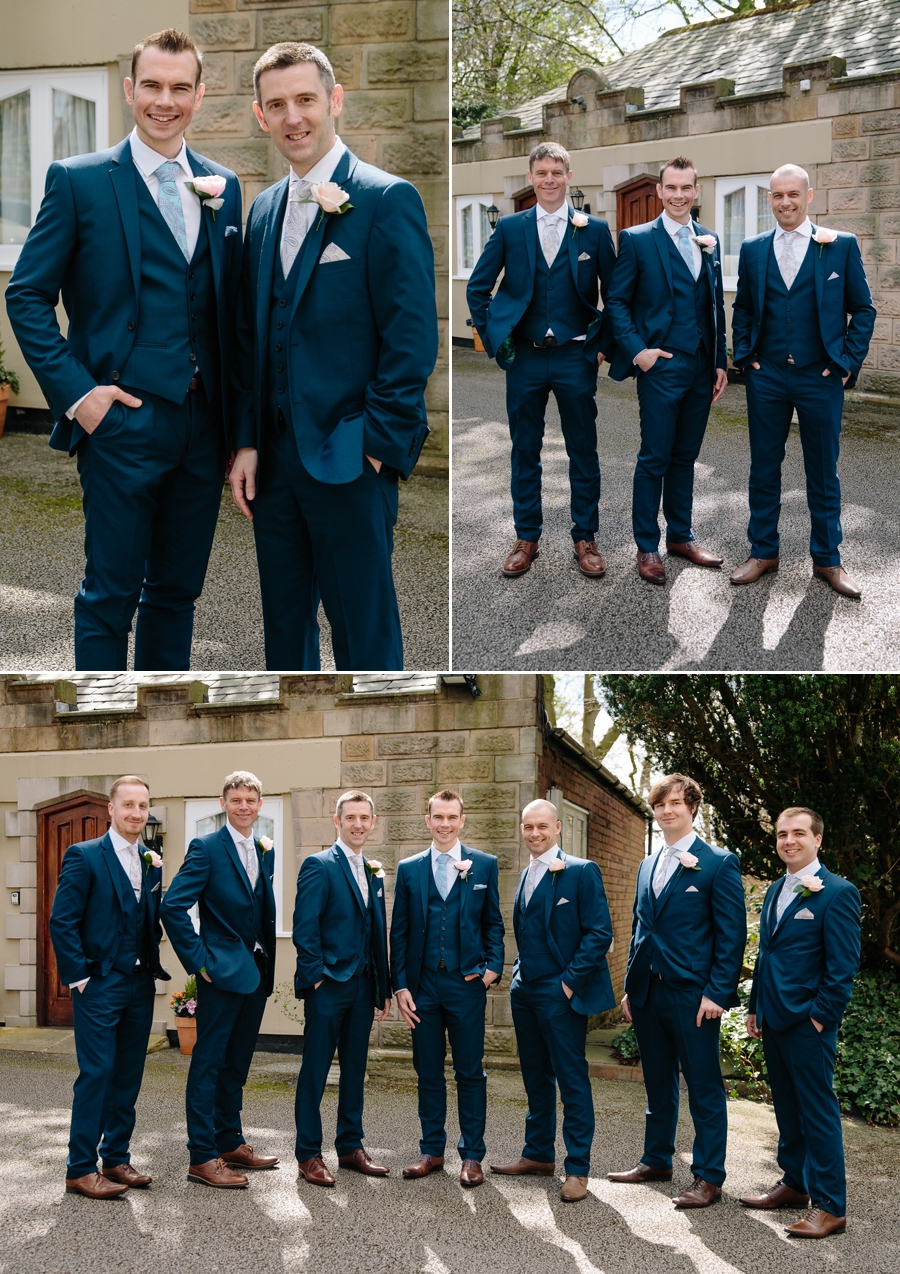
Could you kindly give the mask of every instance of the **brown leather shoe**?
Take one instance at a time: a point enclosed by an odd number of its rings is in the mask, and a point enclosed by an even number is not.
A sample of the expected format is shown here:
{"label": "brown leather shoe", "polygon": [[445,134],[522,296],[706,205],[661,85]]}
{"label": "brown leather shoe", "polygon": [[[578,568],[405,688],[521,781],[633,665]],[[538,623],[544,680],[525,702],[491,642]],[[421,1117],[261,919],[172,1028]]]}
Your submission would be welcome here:
{"label": "brown leather shoe", "polygon": [[187,1177],[189,1181],[217,1188],[231,1189],[244,1188],[249,1185],[249,1180],[246,1176],[234,1172],[225,1164],[221,1158],[215,1158],[198,1165],[190,1165]]}
{"label": "brown leather shoe", "polygon": [[642,1183],[652,1181],[668,1181],[672,1179],[673,1169],[663,1170],[658,1170],[640,1162],[635,1168],[624,1172],[609,1172],[606,1177],[611,1181],[622,1183]]}
{"label": "brown leather shoe", "polygon": [[363,1147],[359,1147],[349,1155],[338,1156],[338,1163],[341,1168],[350,1169],[369,1176],[388,1176],[391,1168],[374,1162]]}
{"label": "brown leather shoe", "polygon": [[66,1179],[66,1192],[80,1194],[92,1199],[111,1199],[118,1198],[125,1194],[129,1186],[109,1180],[97,1171],[76,1179]]}
{"label": "brown leather shoe", "polygon": [[425,1154],[421,1154],[411,1165],[403,1169],[402,1176],[407,1179],[424,1177],[435,1171],[444,1168],[444,1156],[433,1156]]}
{"label": "brown leather shoe", "polygon": [[697,565],[711,567],[720,567],[725,560],[702,548],[696,540],[683,543],[666,542],[666,550],[668,555],[675,555],[683,557]]}
{"label": "brown leather shoe", "polygon": [[750,557],[730,574],[730,583],[740,585],[756,582],[764,573],[778,571],[780,558],[766,559],[761,559],[754,557]]}
{"label": "brown leather shoe", "polygon": [[309,1183],[327,1187],[333,1186],[337,1183],[320,1156],[314,1156],[306,1160],[298,1162],[299,1175],[303,1177]]}
{"label": "brown leather shoe", "polygon": [[861,598],[861,589],[840,565],[833,567],[823,567],[813,564],[813,576],[822,579],[840,594],[856,600]]}
{"label": "brown leather shoe", "polygon": [[560,1200],[567,1202],[579,1201],[586,1198],[588,1178],[584,1176],[567,1175],[560,1191]]}
{"label": "brown leather shoe", "polygon": [[526,1175],[530,1174],[545,1175],[552,1175],[555,1171],[555,1162],[534,1161],[523,1157],[502,1165],[490,1165],[490,1171],[503,1175]]}
{"label": "brown leather shoe", "polygon": [[837,1217],[820,1208],[810,1208],[805,1215],[792,1225],[784,1227],[786,1233],[796,1237],[813,1238],[823,1238],[835,1233],[843,1233],[846,1227],[846,1217]]}
{"label": "brown leather shoe", "polygon": [[691,1186],[673,1199],[673,1203],[676,1207],[687,1208],[695,1208],[706,1207],[721,1199],[722,1193],[721,1187],[713,1185],[696,1175]]}
{"label": "brown leather shoe", "polygon": [[503,575],[510,577],[519,576],[527,572],[538,555],[538,542],[531,542],[523,540],[517,540],[513,549],[507,557],[501,569]]}
{"label": "brown leather shoe", "polygon": [[484,1175],[482,1167],[478,1161],[471,1159],[467,1159],[462,1162],[460,1173],[460,1184],[464,1187],[474,1187],[483,1184],[484,1180]]}
{"label": "brown leather shoe", "polygon": [[740,1203],[746,1207],[756,1209],[771,1210],[786,1207],[809,1208],[809,1196],[793,1189],[781,1181],[760,1195],[740,1197]]}
{"label": "brown leather shoe", "polygon": [[658,552],[642,553],[638,550],[637,557],[640,577],[645,580],[654,584],[664,585],[666,581],[665,569]]}
{"label": "brown leather shoe", "polygon": [[599,578],[603,576],[606,570],[604,560],[597,547],[595,541],[579,541],[574,544],[574,549],[582,574],[592,578]]}
{"label": "brown leather shoe", "polygon": [[103,1167],[102,1176],[106,1179],[127,1187],[144,1188],[150,1185],[152,1181],[151,1176],[138,1173],[129,1162],[107,1168]]}
{"label": "brown leather shoe", "polygon": [[266,1156],[256,1154],[253,1147],[244,1143],[233,1151],[223,1153],[220,1157],[225,1164],[245,1170],[263,1170],[275,1168],[279,1165],[279,1158],[275,1156]]}

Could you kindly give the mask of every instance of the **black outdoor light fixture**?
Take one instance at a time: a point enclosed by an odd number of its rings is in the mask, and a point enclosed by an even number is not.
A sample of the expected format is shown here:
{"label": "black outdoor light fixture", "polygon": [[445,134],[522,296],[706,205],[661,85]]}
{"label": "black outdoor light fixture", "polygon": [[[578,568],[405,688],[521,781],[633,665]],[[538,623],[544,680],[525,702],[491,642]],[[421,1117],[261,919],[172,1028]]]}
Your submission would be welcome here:
{"label": "black outdoor light fixture", "polygon": [[569,192],[574,208],[578,211],[581,211],[583,207],[585,198],[584,192],[580,188],[576,187]]}
{"label": "black outdoor light fixture", "polygon": [[151,812],[148,816],[147,822],[141,834],[143,842],[146,848],[161,855],[163,846],[162,840],[162,836],[159,830],[162,826],[162,821]]}
{"label": "black outdoor light fixture", "polygon": [[473,674],[442,674],[441,679],[445,685],[465,685],[469,690],[473,698],[481,697],[482,692],[477,685],[477,677]]}
{"label": "black outdoor light fixture", "polygon": [[496,205],[492,203],[486,210],[486,214],[492,231],[496,228],[497,223],[500,218],[500,212]]}
{"label": "black outdoor light fixture", "polygon": [[587,105],[583,96],[583,95],[574,96],[571,100],[572,104],[578,107],[582,111],[587,111]]}

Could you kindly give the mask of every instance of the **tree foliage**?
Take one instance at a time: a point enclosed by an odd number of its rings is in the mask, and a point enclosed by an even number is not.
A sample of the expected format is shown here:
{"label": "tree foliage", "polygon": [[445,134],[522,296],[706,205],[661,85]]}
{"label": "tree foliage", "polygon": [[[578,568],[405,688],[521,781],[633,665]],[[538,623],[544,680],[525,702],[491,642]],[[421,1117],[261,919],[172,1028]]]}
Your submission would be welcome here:
{"label": "tree foliage", "polygon": [[775,880],[784,869],[775,851],[774,824],[782,808],[804,805],[820,812],[826,824],[821,857],[827,866],[855,883],[863,899],[863,964],[900,963],[900,870],[900,675],[879,675],[625,675],[599,675],[599,694],[629,737],[641,741],[657,766],[666,771],[682,771],[696,778],[714,811],[714,829],[719,841],[741,855],[744,872],[764,880]]}

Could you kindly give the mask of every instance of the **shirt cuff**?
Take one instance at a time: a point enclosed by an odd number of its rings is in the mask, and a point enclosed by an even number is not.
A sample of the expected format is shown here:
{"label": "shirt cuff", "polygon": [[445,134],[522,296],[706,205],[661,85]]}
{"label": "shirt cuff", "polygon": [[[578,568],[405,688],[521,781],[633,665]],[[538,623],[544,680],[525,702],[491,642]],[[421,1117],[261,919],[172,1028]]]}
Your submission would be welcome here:
{"label": "shirt cuff", "polygon": [[85,400],[93,390],[91,390],[76,401],[65,413],[69,420],[73,420],[76,412],[78,408]]}
{"label": "shirt cuff", "polygon": [[77,982],[69,984],[69,989],[72,990],[83,988],[90,981],[90,977],[89,977]]}

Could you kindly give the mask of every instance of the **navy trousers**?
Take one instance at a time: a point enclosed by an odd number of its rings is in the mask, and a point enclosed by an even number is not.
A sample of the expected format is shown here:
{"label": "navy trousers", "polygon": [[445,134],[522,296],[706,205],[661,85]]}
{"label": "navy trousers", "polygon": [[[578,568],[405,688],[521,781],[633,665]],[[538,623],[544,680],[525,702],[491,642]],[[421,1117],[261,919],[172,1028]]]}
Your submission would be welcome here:
{"label": "navy trousers", "polygon": [[[244,1143],[241,1119],[243,1088],[246,1082],[267,998],[261,970],[260,986],[248,996],[221,990],[198,974],[197,1040],[192,1054],[186,1088],[186,1113],[190,1164],[201,1164],[236,1149]],[[257,952],[257,964],[261,965],[262,959]]]}
{"label": "navy trousers", "polygon": [[392,572],[393,531],[398,511],[398,473],[383,466],[379,472],[364,458],[362,475],[352,483],[328,484],[314,480],[301,461],[292,429],[272,425],[265,433],[257,494],[253,503],[255,539],[262,598],[267,669],[316,671],[320,668],[318,614],[320,597],[330,625],[337,670],[403,670],[403,651],[400,619]]}
{"label": "navy trousers", "polygon": [[147,1046],[153,1019],[155,984],[153,978],[139,969],[130,975],[113,970],[105,976],[92,976],[83,991],[72,991],[75,1041],[79,1073],[75,1080],[66,1179],[75,1180],[97,1170],[98,1148],[105,1168],[130,1162],[129,1145],[135,1122],[135,1105],[142,1081]]}
{"label": "navy trousers", "polygon": [[821,1208],[838,1217],[846,1216],[846,1187],[844,1154],[839,1104],[833,1088],[837,1029],[817,1031],[811,1020],[807,1019],[786,1031],[775,1031],[765,1022],[763,1033],[763,1046],[779,1134],[777,1160],[786,1184],[799,1191],[810,1195],[812,1206]]}
{"label": "navy trousers", "polygon": [[374,1014],[374,983],[370,973],[356,975],[345,981],[337,981],[326,976],[317,990],[310,990],[305,997],[305,1021],[302,1065],[297,1080],[295,1104],[296,1136],[296,1157],[299,1163],[321,1154],[323,1134],[320,1109],[330,1067],[337,1050],[340,1071],[335,1146],[338,1156],[351,1154],[363,1144],[364,1135],[362,1121],[368,1045]]}
{"label": "navy trousers", "polygon": [[554,974],[529,981],[513,980],[510,993],[512,1015],[518,1044],[522,1076],[528,1098],[523,1157],[539,1162],[554,1163],[556,1158],[557,1084],[563,1104],[563,1138],[566,1148],[565,1173],[580,1176],[589,1176],[591,1148],[595,1126],[593,1099],[585,1053],[587,1017],[574,1011],[562,988],[560,975]]}
{"label": "navy trousers", "polygon": [[781,472],[793,411],[797,409],[811,523],[810,551],[814,564],[825,567],[840,565],[841,521],[841,493],[837,468],[844,393],[841,378],[836,372],[823,376],[826,363],[820,361],[803,368],[760,361],[760,369],[746,368],[747,399],[751,463],[749,483],[750,517],[748,531],[751,555],[768,560],[780,555],[778,525],[781,506]]}
{"label": "navy trousers", "polygon": [[652,977],[647,999],[643,1007],[631,1006],[647,1097],[643,1164],[665,1171],[672,1168],[679,1103],[679,1067],[684,1074],[695,1133],[691,1171],[713,1185],[721,1186],[725,1179],[725,1162],[727,1131],[727,1101],[719,1060],[719,1019],[702,1019],[700,1027],[695,1024],[701,996],[697,989],[677,990]]}
{"label": "navy trousers", "polygon": [[416,1014],[421,1019],[412,1032],[413,1060],[418,1079],[418,1110],[421,1126],[420,1153],[443,1157],[446,1144],[447,1095],[445,1074],[446,1040],[449,1035],[457,1092],[459,1130],[458,1151],[462,1160],[471,1159],[481,1162],[486,1152],[484,1137],[486,1118],[486,1074],[483,1067],[486,989],[482,977],[467,982],[459,970],[422,969],[415,998]]}
{"label": "navy trousers", "polygon": [[637,375],[637,389],[640,411],[641,443],[633,480],[632,520],[634,537],[640,552],[657,552],[660,541],[658,517],[661,502],[666,522],[666,540],[675,544],[693,541],[692,518],[694,465],[700,451],[710,411],[715,373],[712,357],[700,350],[693,356],[674,349],[671,359],[658,358],[652,368]]}
{"label": "navy trousers", "polygon": [[132,621],[137,609],[134,664],[136,670],[189,670],[195,601],[202,590],[214,536],[224,482],[224,435],[220,415],[201,389],[189,393],[179,406],[145,391],[126,390],[143,400],[140,409],[114,403],[95,431],[79,444],[77,455],[85,518],[85,575],[75,601],[75,657],[77,670],[125,670]]}
{"label": "navy trousers", "polygon": [[533,542],[539,538],[543,524],[541,497],[542,464],[541,459],[547,405],[551,390],[557,402],[563,436],[569,461],[570,505],[573,541],[594,540],[598,531],[601,476],[597,448],[596,405],[597,365],[585,359],[583,342],[570,342],[559,347],[539,349],[517,340],[514,363],[507,369],[506,394],[511,444],[511,487],[516,537]]}

